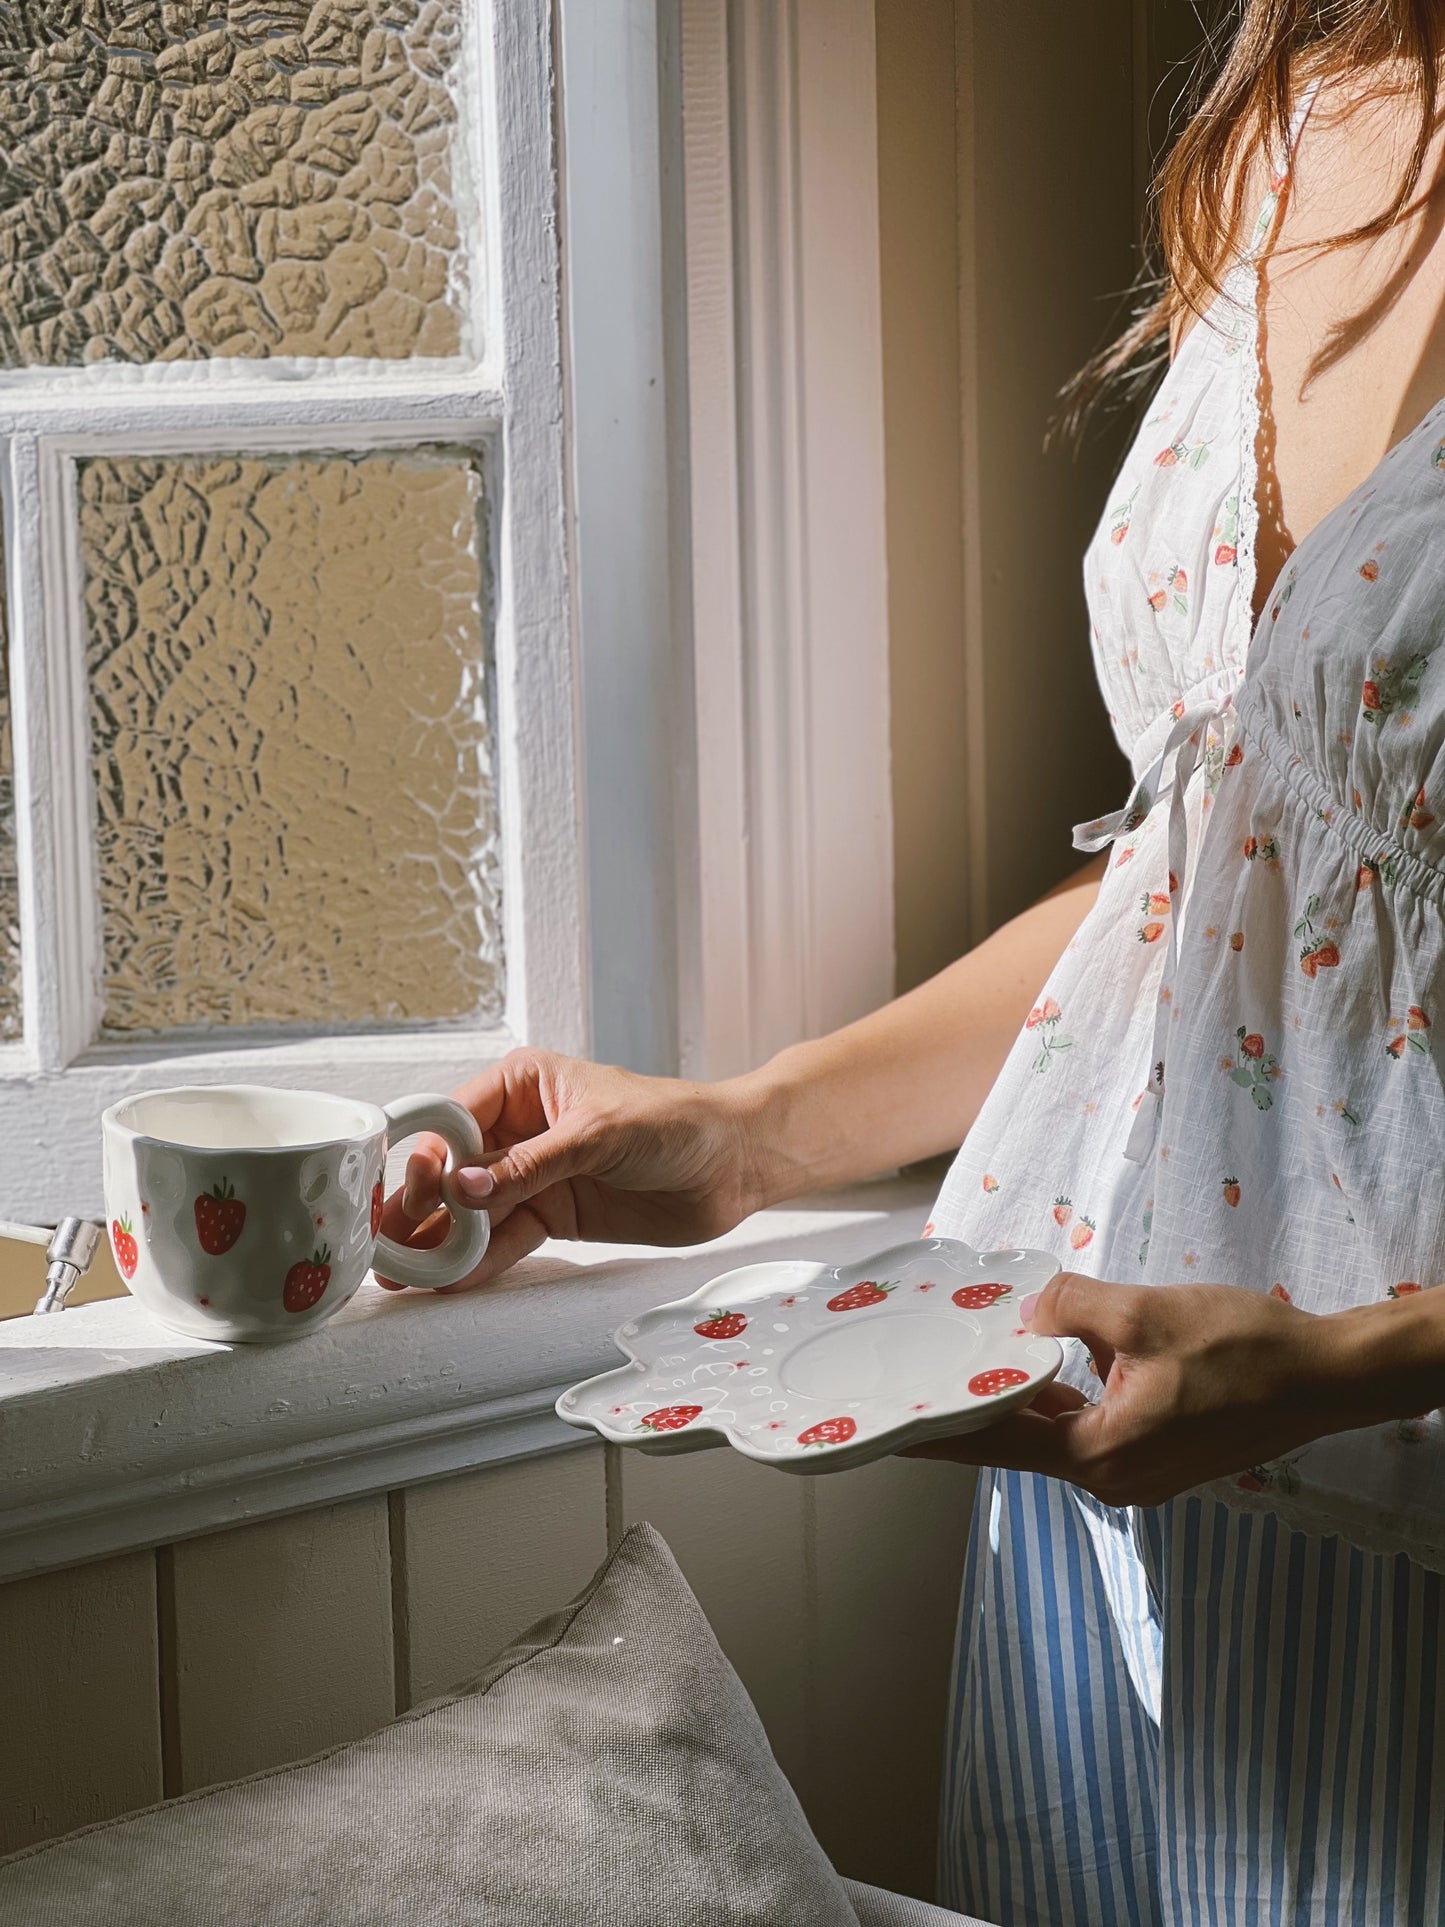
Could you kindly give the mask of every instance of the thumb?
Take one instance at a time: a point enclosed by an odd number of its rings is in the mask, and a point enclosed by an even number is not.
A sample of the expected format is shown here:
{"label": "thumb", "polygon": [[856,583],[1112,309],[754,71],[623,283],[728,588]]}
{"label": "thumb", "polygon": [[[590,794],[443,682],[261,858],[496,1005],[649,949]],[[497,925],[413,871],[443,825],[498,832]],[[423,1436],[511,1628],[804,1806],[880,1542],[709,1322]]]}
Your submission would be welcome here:
{"label": "thumb", "polygon": [[492,1211],[515,1208],[551,1186],[596,1170],[599,1163],[594,1136],[579,1124],[563,1122],[520,1142],[503,1152],[489,1154],[487,1164],[459,1167],[452,1182],[460,1201]]}
{"label": "thumb", "polygon": [[1143,1294],[1139,1288],[1117,1285],[1070,1272],[1060,1272],[1021,1311],[1022,1321],[1031,1332],[1058,1337],[1077,1337],[1087,1345],[1102,1377],[1107,1377],[1117,1351],[1130,1351],[1138,1331],[1138,1301]]}

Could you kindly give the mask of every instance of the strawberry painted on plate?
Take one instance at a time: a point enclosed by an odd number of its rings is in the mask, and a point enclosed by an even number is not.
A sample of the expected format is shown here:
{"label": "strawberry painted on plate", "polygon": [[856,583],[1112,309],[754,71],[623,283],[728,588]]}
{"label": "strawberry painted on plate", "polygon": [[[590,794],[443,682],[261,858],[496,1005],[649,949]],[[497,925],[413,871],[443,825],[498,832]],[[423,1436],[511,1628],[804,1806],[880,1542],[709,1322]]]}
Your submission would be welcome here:
{"label": "strawberry painted on plate", "polygon": [[643,1427],[658,1433],[681,1430],[700,1416],[703,1408],[699,1405],[680,1404],[659,1409],[643,1417],[640,1422]]}
{"label": "strawberry painted on plate", "polygon": [[1011,1287],[1003,1283],[988,1281],[962,1287],[952,1294],[952,1302],[963,1310],[982,1310],[990,1307],[1001,1299],[1010,1295]]}
{"label": "strawberry painted on plate", "polygon": [[742,1313],[719,1310],[695,1325],[693,1329],[698,1335],[711,1340],[723,1340],[739,1336],[747,1327],[748,1320]]}
{"label": "strawberry painted on plate", "polygon": [[855,1436],[857,1431],[856,1421],[851,1416],[841,1416],[816,1423],[798,1435],[798,1443],[805,1447],[837,1445],[845,1444]]}
{"label": "strawberry painted on plate", "polygon": [[996,1367],[977,1374],[968,1381],[967,1391],[977,1396],[994,1396],[1020,1385],[1028,1383],[1030,1374],[1022,1369],[1010,1367]]}
{"label": "strawberry painted on plate", "polygon": [[827,1309],[831,1312],[847,1312],[883,1302],[894,1287],[890,1284],[881,1284],[870,1280],[858,1283],[827,1301]]}

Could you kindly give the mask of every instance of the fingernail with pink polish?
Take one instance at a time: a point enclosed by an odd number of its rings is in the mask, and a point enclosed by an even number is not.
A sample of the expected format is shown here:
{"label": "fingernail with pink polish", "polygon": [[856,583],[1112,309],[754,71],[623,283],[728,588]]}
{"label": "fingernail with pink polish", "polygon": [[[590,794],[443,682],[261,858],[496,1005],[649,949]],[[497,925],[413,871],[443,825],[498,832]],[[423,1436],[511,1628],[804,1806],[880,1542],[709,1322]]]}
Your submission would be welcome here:
{"label": "fingernail with pink polish", "polygon": [[1026,1327],[1030,1325],[1032,1317],[1040,1299],[1041,1293],[1036,1291],[1028,1294],[1020,1301],[1018,1308],[1020,1323]]}
{"label": "fingernail with pink polish", "polygon": [[459,1167],[452,1180],[457,1196],[463,1201],[470,1204],[482,1204],[496,1189],[496,1179],[489,1168],[478,1166]]}

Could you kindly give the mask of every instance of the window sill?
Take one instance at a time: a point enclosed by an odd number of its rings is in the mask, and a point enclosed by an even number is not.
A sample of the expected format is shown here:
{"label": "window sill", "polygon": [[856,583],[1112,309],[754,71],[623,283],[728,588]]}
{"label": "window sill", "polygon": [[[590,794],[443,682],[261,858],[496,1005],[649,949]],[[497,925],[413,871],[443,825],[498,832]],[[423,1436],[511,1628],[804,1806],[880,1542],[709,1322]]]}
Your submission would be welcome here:
{"label": "window sill", "polygon": [[507,1460],[585,1445],[585,1437],[557,1420],[552,1403],[565,1386],[618,1362],[611,1331],[654,1303],[686,1295],[730,1266],[786,1255],[843,1264],[917,1234],[935,1191],[931,1179],[902,1175],[761,1213],[722,1239],[678,1253],[647,1248],[550,1243],[488,1293],[470,1296],[397,1295],[368,1284],[335,1320],[307,1340],[279,1347],[213,1346],[170,1335],[128,1297],[0,1324],[0,1430],[7,1474],[0,1489],[0,1579],[48,1570]]}

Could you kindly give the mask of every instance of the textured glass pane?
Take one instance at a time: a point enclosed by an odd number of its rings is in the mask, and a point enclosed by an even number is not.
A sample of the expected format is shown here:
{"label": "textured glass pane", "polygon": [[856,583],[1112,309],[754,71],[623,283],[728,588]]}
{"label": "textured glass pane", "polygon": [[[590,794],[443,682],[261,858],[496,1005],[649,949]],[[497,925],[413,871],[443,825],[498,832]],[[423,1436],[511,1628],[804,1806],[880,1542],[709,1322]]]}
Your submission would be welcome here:
{"label": "textured glass pane", "polygon": [[496,1015],[502,994],[496,821],[487,716],[482,474],[467,452],[410,451],[359,456],[88,460],[80,466],[80,545],[85,574],[106,1028],[119,1032],[277,1023],[332,1027]]}
{"label": "textured glass pane", "polygon": [[111,358],[137,362],[219,356],[413,356],[457,353],[463,304],[453,177],[460,0],[16,0],[0,6],[0,365],[70,365]]}
{"label": "textured glass pane", "polygon": [[21,1032],[19,916],[14,817],[13,752],[8,675],[8,635],[3,578],[3,563],[0,563],[0,1041],[17,1038]]}

